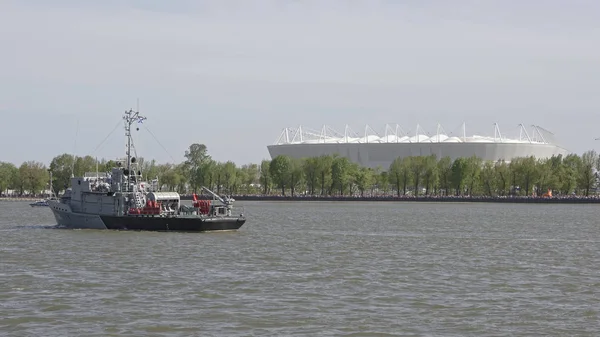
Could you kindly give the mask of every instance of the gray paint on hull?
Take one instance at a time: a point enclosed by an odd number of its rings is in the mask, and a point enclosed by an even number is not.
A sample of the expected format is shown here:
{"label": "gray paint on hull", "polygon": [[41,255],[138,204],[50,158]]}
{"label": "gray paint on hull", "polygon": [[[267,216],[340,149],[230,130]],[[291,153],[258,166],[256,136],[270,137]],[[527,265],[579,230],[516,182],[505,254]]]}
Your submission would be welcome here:
{"label": "gray paint on hull", "polygon": [[99,215],[80,213],[73,213],[68,205],[55,202],[51,203],[49,202],[50,209],[51,209],[59,227],[75,229],[107,229],[107,228]]}

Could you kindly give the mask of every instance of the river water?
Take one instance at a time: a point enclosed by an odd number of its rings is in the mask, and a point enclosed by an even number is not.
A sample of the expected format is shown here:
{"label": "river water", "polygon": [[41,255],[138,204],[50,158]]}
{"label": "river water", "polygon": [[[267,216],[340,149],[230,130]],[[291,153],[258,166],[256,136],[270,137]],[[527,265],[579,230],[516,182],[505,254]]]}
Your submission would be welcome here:
{"label": "river water", "polygon": [[595,205],[549,205],[469,203],[317,202],[241,202],[249,221],[236,233],[167,233],[53,229],[54,221],[48,208],[32,208],[23,202],[0,202],[0,336],[275,336],[363,336],[386,335],[409,336],[597,336],[600,330],[600,208]]}

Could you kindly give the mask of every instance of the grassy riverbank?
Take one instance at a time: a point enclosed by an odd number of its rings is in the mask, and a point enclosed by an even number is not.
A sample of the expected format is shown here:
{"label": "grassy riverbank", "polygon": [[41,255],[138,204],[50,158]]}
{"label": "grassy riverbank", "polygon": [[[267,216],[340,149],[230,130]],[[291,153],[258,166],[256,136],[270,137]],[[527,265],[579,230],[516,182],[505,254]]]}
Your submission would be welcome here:
{"label": "grassy riverbank", "polygon": [[[600,197],[594,196],[585,197],[583,196],[564,196],[547,198],[539,197],[527,197],[519,196],[513,197],[459,196],[421,196],[417,197],[407,196],[403,197],[387,196],[364,197],[354,196],[340,197],[342,196],[281,196],[254,195],[233,195],[232,197],[237,201],[333,201],[337,201],[341,202],[350,201],[354,202],[358,201],[375,202],[373,201],[384,202],[484,202],[507,203],[534,203],[573,204],[600,203]],[[191,200],[193,196],[181,196],[181,200]]]}

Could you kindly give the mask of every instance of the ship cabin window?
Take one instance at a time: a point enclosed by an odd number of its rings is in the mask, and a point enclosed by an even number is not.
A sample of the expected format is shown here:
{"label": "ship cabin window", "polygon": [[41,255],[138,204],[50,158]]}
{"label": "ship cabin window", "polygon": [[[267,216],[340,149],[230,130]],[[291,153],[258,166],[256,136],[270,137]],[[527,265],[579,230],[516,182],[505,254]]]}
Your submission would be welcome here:
{"label": "ship cabin window", "polygon": [[218,207],[217,210],[217,214],[220,215],[225,215],[225,208],[223,207]]}

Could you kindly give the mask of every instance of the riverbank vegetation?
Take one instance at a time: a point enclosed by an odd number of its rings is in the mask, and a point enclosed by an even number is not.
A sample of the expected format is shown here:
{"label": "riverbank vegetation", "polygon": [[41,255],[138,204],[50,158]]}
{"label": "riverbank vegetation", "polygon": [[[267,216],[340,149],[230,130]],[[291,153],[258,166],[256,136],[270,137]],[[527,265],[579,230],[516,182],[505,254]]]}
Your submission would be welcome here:
{"label": "riverbank vegetation", "polygon": [[[597,172],[600,167],[600,156],[592,150],[580,155],[555,156],[547,159],[537,159],[533,157],[518,158],[510,162],[485,162],[476,157],[460,158],[453,161],[449,157],[419,156],[396,159],[389,167],[373,169],[362,167],[341,156],[327,156],[299,159],[281,156],[258,163],[237,166],[232,161],[218,162],[212,159],[204,145],[192,144],[186,152],[184,162],[160,164],[153,160],[138,159],[146,180],[159,179],[163,190],[174,190],[184,194],[200,192],[200,186],[206,186],[220,194],[243,195],[305,195],[340,196],[409,195],[506,196],[510,195],[541,196],[549,190],[555,195],[588,195],[596,193]],[[86,172],[108,172],[116,162],[104,159],[97,161],[90,156],[82,157],[62,154],[55,157],[48,166],[38,161],[26,161],[19,166],[5,162],[0,162],[0,194],[27,195],[36,195],[48,188],[49,171],[52,171],[53,187],[57,194],[68,186],[71,175],[81,176]]]}

